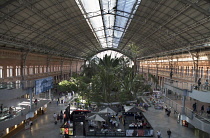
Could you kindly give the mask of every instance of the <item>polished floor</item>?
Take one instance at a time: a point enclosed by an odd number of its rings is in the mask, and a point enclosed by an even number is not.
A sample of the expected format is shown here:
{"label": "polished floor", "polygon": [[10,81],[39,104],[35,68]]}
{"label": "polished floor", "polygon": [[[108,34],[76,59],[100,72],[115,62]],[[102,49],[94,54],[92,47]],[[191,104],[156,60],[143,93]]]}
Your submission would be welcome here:
{"label": "polished floor", "polygon": [[[47,112],[43,115],[39,116],[34,122],[32,128],[32,130],[23,130],[18,133],[14,136],[11,138],[60,138],[59,127],[61,126],[61,122],[56,125],[55,126],[53,119],[53,113],[58,113],[66,107],[65,105],[61,104],[57,106],[56,102],[52,102],[52,103],[48,105]],[[176,117],[172,115],[169,117],[166,116],[164,110],[157,110],[153,108],[155,107],[150,107],[149,110],[144,113],[150,123],[153,127],[155,132],[158,130],[160,130],[162,134],[162,138],[167,138],[167,131],[170,127],[172,134],[171,138],[201,138],[198,136],[196,136],[196,133],[194,129],[187,127],[185,127],[177,123]],[[73,136],[76,137],[80,137],[78,136]],[[155,136],[153,137],[156,137],[156,133]]]}

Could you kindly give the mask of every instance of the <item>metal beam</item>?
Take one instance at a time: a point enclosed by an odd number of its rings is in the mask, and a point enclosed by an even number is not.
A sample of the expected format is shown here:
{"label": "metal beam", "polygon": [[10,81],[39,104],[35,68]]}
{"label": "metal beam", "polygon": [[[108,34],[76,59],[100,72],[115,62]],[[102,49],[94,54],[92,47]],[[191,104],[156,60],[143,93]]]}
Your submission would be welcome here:
{"label": "metal beam", "polygon": [[[102,0],[99,0],[99,4],[102,17],[103,26],[103,30],[105,35],[106,40],[105,38],[106,42],[107,47],[108,45],[108,40],[106,31],[105,27],[106,27],[105,23],[105,19],[103,13],[104,12],[103,7]],[[109,6],[109,2],[108,0],[108,4]]]}
{"label": "metal beam", "polygon": [[[197,5],[196,3],[198,3],[198,1],[192,2],[191,3],[192,0],[191,1],[187,0],[178,0],[179,2],[190,5],[192,7],[202,13],[206,15],[207,16],[209,16],[210,14],[210,12],[205,10]],[[210,1],[206,1],[209,2],[210,2]]]}

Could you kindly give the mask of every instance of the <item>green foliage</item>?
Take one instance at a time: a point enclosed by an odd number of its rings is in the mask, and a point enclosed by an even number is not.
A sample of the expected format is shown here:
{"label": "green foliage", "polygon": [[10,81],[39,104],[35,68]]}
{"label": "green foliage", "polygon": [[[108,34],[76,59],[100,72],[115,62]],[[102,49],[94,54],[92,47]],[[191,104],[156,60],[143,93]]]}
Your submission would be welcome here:
{"label": "green foliage", "polygon": [[96,59],[90,60],[88,64],[82,67],[83,71],[80,75],[81,76],[77,76],[77,83],[78,91],[77,91],[88,103],[93,102],[97,103],[97,105],[101,102],[119,102],[124,103],[129,100],[136,100],[137,96],[137,95],[141,95],[144,91],[148,91],[151,87],[145,83],[145,79],[141,75],[137,75],[134,70],[130,67],[128,65],[128,61],[130,60],[123,58],[111,58],[111,56],[105,55],[104,58],[100,59]]}
{"label": "green foliage", "polygon": [[77,84],[77,82],[75,78],[71,78],[68,82],[68,80],[61,81],[58,85],[58,90],[62,92],[68,92],[66,91],[70,92],[75,91],[75,93],[78,89]]}

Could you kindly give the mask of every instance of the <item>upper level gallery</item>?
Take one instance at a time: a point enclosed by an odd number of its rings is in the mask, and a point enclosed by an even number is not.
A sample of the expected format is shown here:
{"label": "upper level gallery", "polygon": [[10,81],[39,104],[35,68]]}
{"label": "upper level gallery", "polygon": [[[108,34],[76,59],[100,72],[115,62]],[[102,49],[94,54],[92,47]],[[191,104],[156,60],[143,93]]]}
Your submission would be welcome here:
{"label": "upper level gallery", "polygon": [[27,94],[27,90],[34,87],[35,80],[43,78],[50,77],[49,76],[53,78],[53,83],[55,84],[61,81],[61,80],[68,79],[72,76],[73,73],[79,73],[84,62],[83,60],[66,58],[59,57],[55,56],[43,55],[33,53],[17,51],[5,50],[0,50],[0,95],[4,95],[4,96],[0,98],[0,100],[7,100],[20,97],[23,95]]}
{"label": "upper level gallery", "polygon": [[[6,87],[9,89],[15,87],[19,87],[20,82],[24,80],[32,80],[49,76],[59,76],[70,75],[75,72],[77,73],[80,72],[81,68],[80,68],[84,62],[83,60],[76,59],[64,58],[56,56],[42,55],[33,53],[17,51],[5,50],[0,50],[0,88],[4,88]],[[4,84],[6,83],[7,85]]]}
{"label": "upper level gallery", "polygon": [[[187,90],[189,92],[188,95],[189,96],[194,99],[205,102],[209,102],[208,98],[205,97],[210,97],[210,51],[202,51],[204,52],[188,53],[170,56],[156,58],[154,59],[147,59],[140,61],[140,63],[139,72],[140,72],[147,76],[147,74],[151,74],[155,76],[157,76],[159,85],[162,89],[163,86],[175,91],[181,94],[183,90]],[[197,83],[200,78],[200,84]]]}
{"label": "upper level gallery", "polygon": [[205,84],[206,80],[210,80],[210,51],[202,51],[204,52],[188,53],[168,56],[149,59],[140,60],[139,72],[150,73],[159,76],[170,78],[176,80],[176,79],[181,80],[188,82],[197,83],[198,79],[201,78],[201,84]]}

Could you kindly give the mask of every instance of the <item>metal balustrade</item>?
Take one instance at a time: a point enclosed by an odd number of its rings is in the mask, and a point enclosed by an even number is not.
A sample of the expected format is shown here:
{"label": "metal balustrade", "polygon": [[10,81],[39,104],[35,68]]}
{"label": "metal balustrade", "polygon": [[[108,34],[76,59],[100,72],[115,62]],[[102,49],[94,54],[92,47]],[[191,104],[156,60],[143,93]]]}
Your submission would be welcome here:
{"label": "metal balustrade", "polygon": [[[199,112],[193,112],[193,110],[187,107],[185,107],[184,110],[184,116],[185,114],[188,118],[193,119],[195,117],[199,120],[203,122],[205,121],[206,123],[210,123],[210,119],[208,119],[201,115],[200,114]],[[183,108],[183,106],[174,101],[167,97],[164,97],[163,99],[164,103],[171,107],[176,113],[180,113],[181,115]]]}

